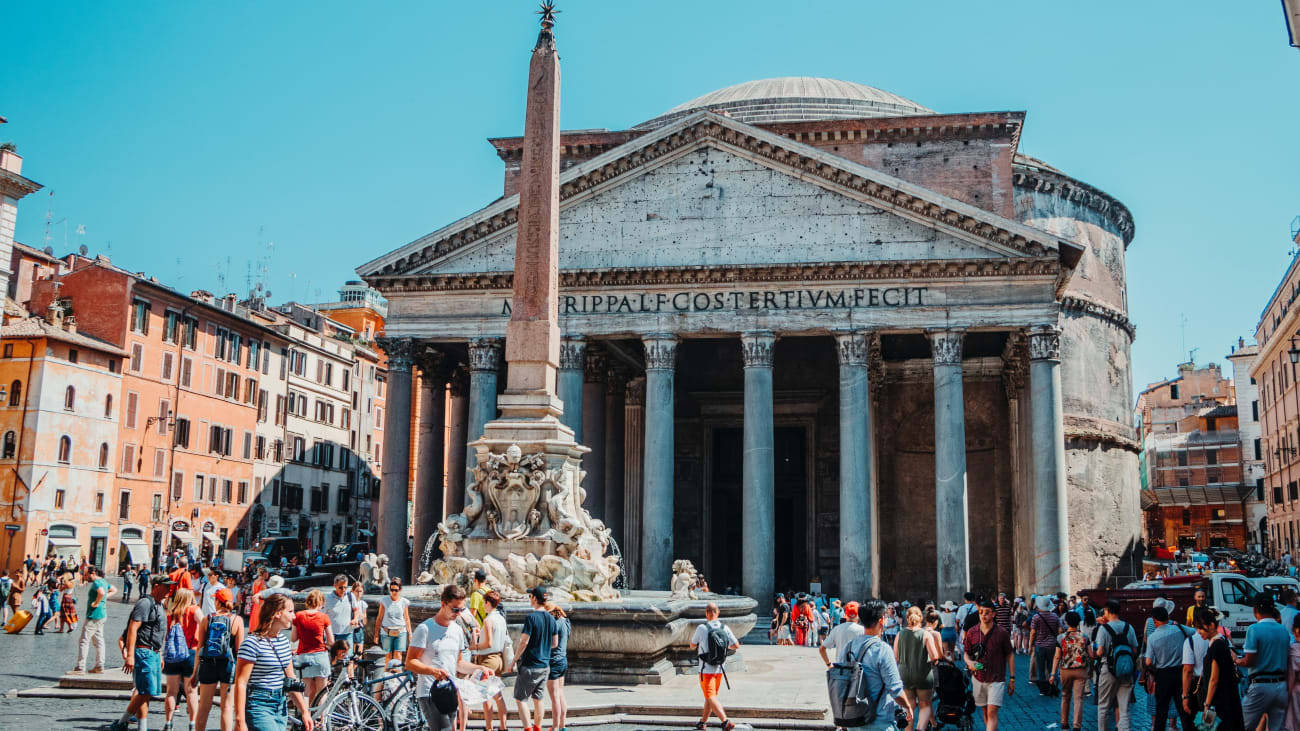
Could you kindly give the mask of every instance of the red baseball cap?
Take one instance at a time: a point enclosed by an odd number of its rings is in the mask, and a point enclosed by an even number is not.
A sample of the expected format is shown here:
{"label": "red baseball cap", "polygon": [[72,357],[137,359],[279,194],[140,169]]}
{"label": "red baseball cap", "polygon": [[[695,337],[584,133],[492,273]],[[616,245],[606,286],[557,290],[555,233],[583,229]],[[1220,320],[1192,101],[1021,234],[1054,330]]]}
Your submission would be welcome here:
{"label": "red baseball cap", "polygon": [[859,612],[859,602],[851,601],[845,605],[844,610],[846,617],[857,617]]}
{"label": "red baseball cap", "polygon": [[233,596],[229,589],[225,588],[219,588],[214,594],[215,600],[220,603],[228,603],[233,601]]}

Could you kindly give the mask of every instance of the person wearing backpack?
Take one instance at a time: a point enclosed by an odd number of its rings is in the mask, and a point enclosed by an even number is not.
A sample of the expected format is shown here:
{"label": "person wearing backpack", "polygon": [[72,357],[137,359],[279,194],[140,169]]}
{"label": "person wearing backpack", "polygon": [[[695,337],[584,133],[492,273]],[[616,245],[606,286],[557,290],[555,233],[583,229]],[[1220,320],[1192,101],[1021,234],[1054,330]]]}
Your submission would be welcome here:
{"label": "person wearing backpack", "polygon": [[124,663],[123,670],[132,674],[135,693],[121,718],[110,725],[110,731],[127,731],[130,719],[138,719],[140,731],[148,731],[147,721],[149,701],[163,696],[163,688],[160,654],[167,631],[166,614],[162,602],[170,594],[172,584],[165,575],[155,578],[150,588],[150,594],[139,599],[132,609],[122,644]]}
{"label": "person wearing backpack", "polygon": [[214,597],[214,611],[201,621],[197,633],[200,640],[192,684],[197,685],[199,700],[195,716],[194,731],[205,731],[207,720],[210,713],[214,694],[220,689],[220,731],[233,731],[235,726],[233,682],[235,677],[235,658],[245,632],[243,620],[234,612],[234,596],[228,588],[216,590]]}
{"label": "person wearing backpack", "polygon": [[849,643],[840,657],[854,664],[853,685],[856,689],[856,700],[866,708],[865,726],[856,727],[876,731],[888,731],[894,729],[896,712],[901,710],[908,728],[913,724],[914,710],[906,694],[894,651],[882,638],[887,605],[883,600],[871,599],[859,604],[859,620],[863,627],[863,634]]}
{"label": "person wearing backpack", "polygon": [[1147,675],[1153,680],[1149,692],[1154,698],[1155,707],[1153,728],[1163,728],[1167,725],[1169,704],[1173,702],[1183,728],[1188,729],[1194,727],[1194,718],[1184,710],[1181,703],[1183,646],[1188,642],[1188,634],[1179,626],[1171,622],[1168,609],[1164,606],[1153,608],[1151,617],[1154,621],[1154,630],[1146,639],[1146,648],[1143,659]]}
{"label": "person wearing backpack", "polygon": [[181,692],[186,697],[186,712],[192,725],[198,699],[197,690],[191,681],[195,668],[195,651],[198,646],[198,630],[203,614],[195,602],[195,594],[191,589],[178,588],[165,602],[168,626],[164,642],[162,657],[163,664],[162,671],[166,684],[164,731],[171,731],[173,724],[172,720]]}
{"label": "person wearing backpack", "polygon": [[1117,599],[1108,599],[1096,634],[1094,656],[1099,660],[1097,685],[1098,727],[1100,731],[1107,729],[1112,707],[1117,707],[1116,722],[1116,731],[1130,731],[1129,708],[1137,670],[1137,651],[1138,643],[1135,631],[1128,623],[1120,619],[1121,605]]}
{"label": "person wearing backpack", "polygon": [[[1086,635],[1081,629],[1081,618],[1078,613],[1071,611],[1066,615],[1065,622],[1068,627],[1061,637],[1052,664],[1052,676],[1059,672],[1061,689],[1060,725],[1061,731],[1081,731],[1084,700],[1084,691],[1088,680],[1091,661],[1091,643]],[[1073,705],[1073,724],[1068,723],[1071,701]]]}
{"label": "person wearing backpack", "polygon": [[691,650],[697,650],[701,664],[699,682],[704,698],[704,703],[701,720],[696,724],[695,729],[705,729],[711,715],[717,716],[724,730],[729,731],[736,725],[727,718],[725,709],[717,697],[725,673],[724,666],[728,653],[739,648],[739,643],[732,630],[718,619],[720,611],[716,603],[710,601],[705,609],[705,622],[696,628],[690,644]]}

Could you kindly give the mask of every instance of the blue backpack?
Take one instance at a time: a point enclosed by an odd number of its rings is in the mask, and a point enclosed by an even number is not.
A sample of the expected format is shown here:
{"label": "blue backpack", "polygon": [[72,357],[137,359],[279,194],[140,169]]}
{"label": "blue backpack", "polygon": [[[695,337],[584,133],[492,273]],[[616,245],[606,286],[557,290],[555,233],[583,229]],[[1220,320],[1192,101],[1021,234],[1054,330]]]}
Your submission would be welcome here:
{"label": "blue backpack", "polygon": [[1118,632],[1111,628],[1108,623],[1102,623],[1102,627],[1107,633],[1110,639],[1107,657],[1107,663],[1112,674],[1123,682],[1124,679],[1133,678],[1136,673],[1135,649],[1128,642],[1129,625],[1125,622],[1122,631]]}
{"label": "blue backpack", "polygon": [[203,646],[200,653],[201,657],[207,659],[223,659],[228,660],[232,659],[230,620],[228,617],[219,617],[215,616],[210,618]]}
{"label": "blue backpack", "polygon": [[164,663],[176,663],[186,661],[190,656],[190,651],[180,622],[173,622],[168,629],[164,646],[163,657]]}

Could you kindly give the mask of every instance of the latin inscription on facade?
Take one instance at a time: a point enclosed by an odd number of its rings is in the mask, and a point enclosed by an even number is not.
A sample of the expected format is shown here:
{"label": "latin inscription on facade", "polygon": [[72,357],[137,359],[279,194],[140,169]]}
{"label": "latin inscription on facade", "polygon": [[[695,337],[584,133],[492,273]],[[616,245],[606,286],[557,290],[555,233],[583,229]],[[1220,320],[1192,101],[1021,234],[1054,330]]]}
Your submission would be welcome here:
{"label": "latin inscription on facade", "polygon": [[[822,289],[806,288],[767,290],[737,290],[721,292],[682,291],[603,294],[561,295],[559,305],[560,315],[581,314],[618,314],[731,311],[833,309],[870,308],[880,307],[895,308],[931,304],[927,287],[908,286],[904,287]],[[507,317],[511,314],[510,298],[502,298],[500,314]]]}

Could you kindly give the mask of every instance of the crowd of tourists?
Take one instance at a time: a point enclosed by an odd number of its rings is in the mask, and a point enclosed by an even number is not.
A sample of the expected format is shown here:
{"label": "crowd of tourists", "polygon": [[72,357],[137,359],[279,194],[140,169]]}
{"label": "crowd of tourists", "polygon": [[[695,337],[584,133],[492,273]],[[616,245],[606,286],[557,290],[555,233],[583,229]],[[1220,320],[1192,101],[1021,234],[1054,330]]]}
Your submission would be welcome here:
{"label": "crowd of tourists", "polygon": [[771,622],[769,639],[776,644],[816,646],[830,671],[832,703],[839,723],[848,711],[836,707],[835,668],[853,672],[853,695],[844,701],[859,708],[853,726],[884,729],[928,729],[937,712],[939,676],[963,667],[964,692],[983,718],[985,729],[997,730],[999,709],[1016,690],[1015,656],[1028,655],[1028,680],[1039,694],[1059,699],[1059,727],[1065,731],[1081,730],[1085,697],[1096,698],[1098,731],[1129,731],[1136,686],[1143,686],[1153,729],[1162,731],[1175,721],[1186,731],[1217,729],[1224,731],[1300,728],[1300,597],[1285,589],[1277,605],[1267,592],[1255,598],[1254,617],[1240,652],[1233,649],[1229,629],[1220,625],[1219,613],[1207,604],[1205,591],[1195,592],[1192,606],[1178,607],[1164,594],[1155,599],[1144,627],[1133,627],[1121,617],[1122,605],[1113,598],[1098,608],[1087,599],[1061,594],[1011,598],[1001,593],[994,599],[967,593],[962,604],[847,602],[817,594],[777,595]]}

